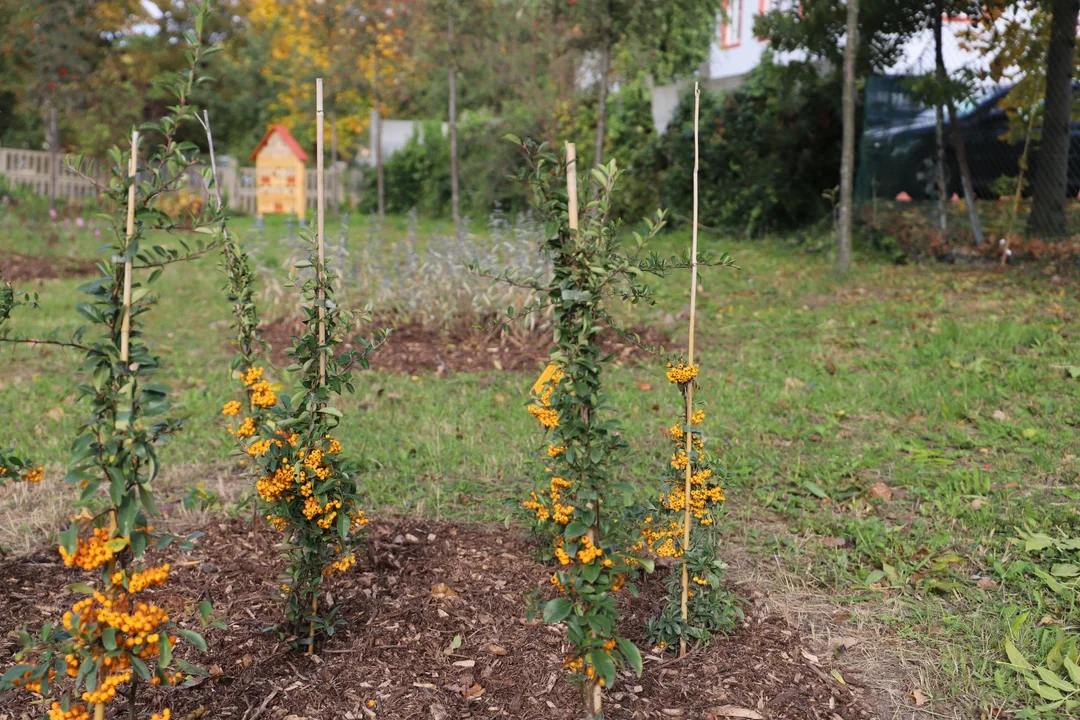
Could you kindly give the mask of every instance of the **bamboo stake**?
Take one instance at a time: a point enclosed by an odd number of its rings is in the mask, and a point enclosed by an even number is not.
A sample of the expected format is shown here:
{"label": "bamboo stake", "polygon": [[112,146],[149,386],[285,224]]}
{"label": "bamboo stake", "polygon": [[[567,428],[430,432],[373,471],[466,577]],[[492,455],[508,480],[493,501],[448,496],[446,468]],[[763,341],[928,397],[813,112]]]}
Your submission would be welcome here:
{"label": "bamboo stake", "polygon": [[[326,385],[326,356],[323,350],[326,343],[325,310],[325,222],[324,130],[323,87],[323,78],[316,78],[316,186],[317,208],[317,279],[316,296],[320,303],[318,309],[318,329],[320,388]],[[309,644],[306,654],[313,655],[315,631],[315,623],[313,619],[309,625]],[[317,612],[317,595],[312,595],[311,610],[314,617]]]}
{"label": "bamboo stake", "polygon": [[[137,130],[133,130],[128,172],[131,183],[129,187],[126,221],[126,231],[124,249],[126,257],[124,268],[122,296],[123,312],[121,324],[120,353],[122,362],[127,365],[130,359],[130,335],[133,262],[128,252],[135,232],[134,220],[135,214],[138,140],[139,134]],[[104,720],[106,708],[105,703],[96,703],[94,707],[94,720]],[[115,508],[109,515],[110,538],[116,533],[117,526]],[[108,571],[110,578],[115,569],[115,560],[110,560]]]}
{"label": "bamboo stake", "polygon": [[[131,258],[128,254],[124,267],[123,290],[123,314],[121,330],[121,360],[127,364],[129,358],[130,330],[131,315],[130,310],[132,291],[132,274],[133,266]],[[136,189],[136,182],[138,139],[138,131],[133,129],[131,153],[128,172],[131,183],[129,187],[126,226],[125,255],[128,250],[134,234],[134,224]]]}
{"label": "bamboo stake", "polygon": [[572,231],[576,231],[579,229],[578,220],[578,205],[576,171],[576,147],[574,143],[565,143],[566,155],[566,173],[568,196],[568,204],[569,226]]}
{"label": "bamboo stake", "polygon": [[[575,241],[579,227],[576,162],[576,145],[568,142],[565,144],[566,156],[566,176],[568,199],[568,217],[569,227],[575,236]],[[589,718],[600,717],[602,712],[602,688],[594,678],[586,681],[583,687],[583,699]],[[588,528],[586,535],[594,545],[599,546],[598,526],[599,522],[599,507],[596,507],[596,523]],[[583,408],[583,420],[588,422],[588,418]]]}
{"label": "bamboo stake", "polygon": [[[324,165],[324,141],[323,80],[319,77],[316,81],[316,116],[317,156],[316,160],[317,180],[317,227],[318,267],[317,298],[325,301],[325,271],[324,267],[325,259],[324,241],[325,237],[325,188]],[[324,320],[325,314],[325,305],[320,303],[318,332],[320,349],[324,346],[326,341]],[[320,351],[319,363],[320,387],[326,384],[326,354]]]}
{"label": "bamboo stake", "polygon": [[[698,254],[697,250],[698,230],[698,185],[699,153],[698,149],[700,92],[699,86],[695,82],[694,149],[692,231],[690,308],[688,350],[688,362],[691,367],[694,363],[694,355]],[[693,435],[689,430],[693,413],[693,392],[694,380],[687,384],[686,401],[686,452],[688,460],[686,468],[684,491],[685,501],[683,539],[683,554],[681,585],[681,616],[684,623],[688,620],[688,605],[689,587],[688,566],[686,555],[690,548],[691,511],[690,506],[692,469],[694,464],[689,461],[693,447]],[[680,657],[685,656],[687,647],[685,637],[680,637]]]}

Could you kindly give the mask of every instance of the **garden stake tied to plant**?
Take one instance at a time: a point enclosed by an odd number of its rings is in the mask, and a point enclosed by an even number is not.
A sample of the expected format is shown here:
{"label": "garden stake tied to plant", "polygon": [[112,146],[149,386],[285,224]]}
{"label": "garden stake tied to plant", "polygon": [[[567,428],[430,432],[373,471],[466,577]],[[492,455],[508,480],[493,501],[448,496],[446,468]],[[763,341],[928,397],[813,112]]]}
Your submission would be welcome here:
{"label": "garden stake tied to plant", "polygon": [[[87,327],[79,327],[68,342],[49,337],[43,342],[83,351],[82,369],[92,381],[78,388],[91,404],[91,416],[73,443],[73,466],[66,479],[80,486],[82,511],[60,535],[59,553],[65,564],[99,574],[95,584],[75,583],[71,590],[87,595],[64,614],[59,627],[47,621],[35,638],[21,630],[18,663],[0,678],[0,690],[22,689],[45,697],[61,693],[48,712],[49,720],[104,719],[107,705],[127,686],[128,715],[134,717],[139,680],[151,686],[173,685],[185,678],[183,672],[169,670],[178,636],[204,651],[207,645],[198,633],[180,626],[144,592],[167,582],[171,567],[167,563],[141,569],[136,566],[152,542],[160,549],[173,539],[151,527],[148,516],[156,513],[151,486],[159,471],[156,447],[181,427],[181,421],[160,417],[169,410],[168,388],[151,380],[161,363],[143,342],[140,317],[155,303],[149,289],[167,265],[198,257],[216,247],[216,240],[180,250],[141,244],[150,230],[171,230],[176,224],[155,206],[165,192],[173,189],[196,159],[197,147],[176,140],[178,129],[196,113],[188,103],[201,61],[217,48],[204,48],[199,38],[210,9],[205,1],[195,12],[194,29],[186,35],[188,67],[162,84],[177,99],[169,115],[142,128],[160,134],[163,140],[148,156],[145,182],[137,180],[139,131],[133,131],[130,153],[112,150],[113,172],[109,187],[98,187],[125,211],[113,223],[116,242],[108,259],[97,264],[103,276],[79,288],[94,299],[76,306],[79,314],[100,327],[101,337],[86,341]],[[205,208],[189,219],[195,232],[213,234],[221,215]],[[44,341],[0,333],[0,342],[37,344]],[[135,281],[135,270],[153,270],[145,283]],[[169,709],[151,714],[151,720],[169,720]],[[199,606],[204,624],[210,613],[209,602]],[[5,321],[14,304],[6,301],[2,316]],[[200,672],[177,659],[182,671]]]}
{"label": "garden stake tied to plant", "polygon": [[[651,570],[651,561],[636,554],[644,545],[624,513],[633,488],[619,477],[618,461],[627,448],[614,418],[606,417],[609,410],[602,382],[603,352],[596,337],[605,324],[635,344],[604,306],[612,298],[626,303],[652,302],[651,288],[640,280],[643,274],[662,276],[672,269],[689,266],[689,260],[664,261],[654,254],[641,258],[642,249],[664,226],[663,210],[644,220],[648,234],[633,233],[632,253],[622,253],[621,222],[611,217],[612,194],[619,175],[615,160],[589,173],[596,185],[594,197],[579,214],[574,145],[568,143],[563,163],[542,144],[507,136],[524,150],[529,164],[518,179],[532,188],[534,205],[546,223],[545,252],[551,256],[554,268],[545,300],[536,301],[554,308],[554,342],[548,367],[535,386],[529,412],[549,433],[546,457],[549,480],[522,505],[532,512],[537,532],[550,538],[559,565],[550,582],[563,595],[544,604],[542,617],[549,622],[564,622],[573,651],[565,663],[573,682],[581,685],[588,717],[602,715],[602,690],[614,682],[618,665],[626,662],[640,675],[643,664],[638,649],[618,632],[617,593],[629,584],[631,576],[643,566]],[[554,183],[565,171],[566,195]],[[517,281],[509,272],[500,279]]]}
{"label": "garden stake tied to plant", "polygon": [[[649,620],[647,638],[663,650],[678,639],[680,657],[685,656],[689,639],[704,641],[714,631],[728,629],[738,612],[721,586],[720,569],[724,566],[717,556],[716,538],[708,535],[707,530],[713,526],[712,508],[726,501],[722,484],[726,474],[708,456],[701,428],[706,415],[694,393],[700,368],[695,362],[695,332],[698,267],[703,264],[697,249],[698,153],[698,117],[700,91],[695,84],[695,155],[694,159],[692,237],[690,256],[690,302],[687,358],[673,358],[667,363],[666,378],[680,390],[684,411],[681,420],[670,428],[668,433],[674,448],[661,489],[658,508],[644,518],[640,534],[645,545],[660,557],[679,559],[678,572],[668,579],[668,602],[658,617]],[[734,266],[725,255],[725,266]]]}
{"label": "garden stake tied to plant", "polygon": [[[290,562],[281,589],[287,601],[282,637],[292,645],[312,653],[320,632],[332,635],[338,622],[336,605],[320,616],[319,603],[323,584],[331,575],[348,570],[356,561],[355,550],[369,521],[360,507],[357,464],[343,457],[341,443],[331,435],[343,415],[329,403],[330,396],[353,391],[351,367],[368,368],[368,354],[381,345],[389,331],[379,331],[374,339],[355,339],[361,349],[335,354],[334,349],[358,320],[370,321],[370,305],[359,315],[339,307],[334,298],[334,275],[325,263],[325,192],[323,158],[323,86],[321,78],[316,81],[317,186],[317,231],[302,231],[310,247],[308,258],[294,265],[298,270],[313,269],[312,276],[294,282],[304,300],[304,331],[288,352],[294,362],[286,371],[298,374],[301,388],[291,395],[278,396],[261,366],[255,365],[258,355],[257,317],[251,297],[252,275],[245,256],[235,249],[224,259],[229,281],[227,295],[233,304],[238,351],[232,367],[243,385],[246,403],[230,399],[221,412],[238,420],[229,430],[258,471],[257,491],[268,522],[283,534],[282,546]],[[239,419],[245,404],[249,414]]]}

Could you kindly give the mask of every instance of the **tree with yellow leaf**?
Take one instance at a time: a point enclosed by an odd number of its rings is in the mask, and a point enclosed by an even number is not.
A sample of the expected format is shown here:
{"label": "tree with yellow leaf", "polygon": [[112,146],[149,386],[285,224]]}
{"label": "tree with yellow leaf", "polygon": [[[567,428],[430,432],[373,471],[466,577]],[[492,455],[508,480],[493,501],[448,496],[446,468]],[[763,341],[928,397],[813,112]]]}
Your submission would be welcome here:
{"label": "tree with yellow leaf", "polygon": [[283,124],[304,144],[314,144],[314,130],[310,123],[314,77],[326,77],[326,102],[331,119],[327,133],[346,158],[357,154],[357,140],[368,128],[370,111],[376,107],[382,113],[394,108],[404,93],[413,64],[405,50],[406,24],[412,2],[358,2],[351,0],[301,0],[284,4],[275,0],[250,0],[251,33],[270,38],[269,61],[262,72],[280,90],[269,106],[271,121]]}

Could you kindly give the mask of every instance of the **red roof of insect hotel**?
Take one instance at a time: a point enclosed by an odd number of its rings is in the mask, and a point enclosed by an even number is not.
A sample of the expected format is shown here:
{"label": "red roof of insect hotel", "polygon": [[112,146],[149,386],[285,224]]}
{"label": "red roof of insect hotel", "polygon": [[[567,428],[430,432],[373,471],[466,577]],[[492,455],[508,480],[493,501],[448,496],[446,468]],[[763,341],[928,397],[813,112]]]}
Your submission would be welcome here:
{"label": "red roof of insect hotel", "polygon": [[298,142],[283,125],[276,124],[271,126],[266,134],[255,148],[251,155],[253,161],[274,134],[279,133],[282,139],[299,160],[306,162],[308,158],[307,153],[303,150]]}

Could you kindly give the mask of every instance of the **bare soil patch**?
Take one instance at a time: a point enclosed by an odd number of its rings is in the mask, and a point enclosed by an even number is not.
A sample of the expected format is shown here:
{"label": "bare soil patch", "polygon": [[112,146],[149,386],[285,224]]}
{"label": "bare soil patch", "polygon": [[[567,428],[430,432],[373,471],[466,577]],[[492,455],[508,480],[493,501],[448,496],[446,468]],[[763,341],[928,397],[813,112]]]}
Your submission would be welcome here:
{"label": "bare soil patch", "polygon": [[95,273],[95,264],[94,260],[51,256],[33,256],[13,254],[0,254],[0,276],[11,282],[23,282],[64,278],[83,277]]}
{"label": "bare soil patch", "polygon": [[[551,569],[533,561],[525,538],[502,528],[405,520],[375,526],[358,568],[335,581],[330,594],[348,623],[312,657],[291,651],[269,627],[278,619],[276,532],[238,520],[210,524],[192,553],[164,552],[175,568],[173,580],[155,598],[180,618],[191,618],[193,604],[207,598],[227,627],[208,631],[209,652],[193,659],[209,671],[189,685],[143,696],[140,714],[169,705],[177,718],[308,718],[312,720],[465,718],[568,719],[579,717],[577,693],[564,682],[562,663],[569,647],[560,628],[526,620],[526,595],[539,587],[546,593]],[[859,719],[873,717],[855,684],[841,685],[830,673],[835,669],[850,679],[856,673],[808,658],[798,632],[756,601],[735,633],[678,661],[646,651],[644,678],[623,674],[608,693],[606,718],[671,718]],[[15,649],[10,632],[22,624],[57,618],[76,598],[65,586],[86,576],[63,567],[50,547],[28,556],[0,561],[0,654],[7,659]],[[627,636],[638,639],[645,620],[658,609],[664,591],[659,577],[640,584],[640,596],[622,598]],[[0,698],[0,719],[14,720],[43,714],[24,694]],[[437,582],[448,585],[457,597],[432,593]],[[454,637],[461,636],[460,648],[451,649]]]}
{"label": "bare soil patch", "polygon": [[[542,336],[497,333],[463,326],[450,329],[433,328],[413,323],[396,325],[391,321],[383,321],[374,325],[395,328],[386,342],[371,358],[371,368],[411,374],[433,372],[440,375],[457,372],[508,371],[530,370],[547,361],[551,339],[549,333]],[[272,344],[272,360],[279,365],[288,364],[287,351],[292,344],[292,337],[301,333],[299,318],[273,321],[263,329],[263,337]],[[613,354],[615,360],[627,362],[646,357],[648,353],[608,329],[601,336],[601,344],[605,351]],[[644,346],[658,347],[669,345],[671,341],[667,333],[652,327],[636,326],[630,331],[639,335]]]}

